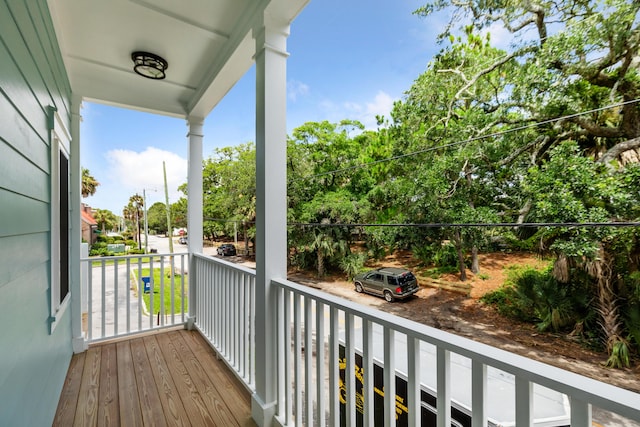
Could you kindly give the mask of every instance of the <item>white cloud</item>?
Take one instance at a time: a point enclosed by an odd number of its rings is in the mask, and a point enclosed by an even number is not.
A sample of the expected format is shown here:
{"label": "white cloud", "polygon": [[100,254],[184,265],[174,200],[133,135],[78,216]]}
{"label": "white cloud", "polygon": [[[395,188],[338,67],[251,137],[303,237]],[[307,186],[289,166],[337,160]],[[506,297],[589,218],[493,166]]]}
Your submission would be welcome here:
{"label": "white cloud", "polygon": [[171,152],[148,146],[143,152],[121,149],[111,150],[106,153],[109,177],[118,183],[121,191],[127,194],[127,198],[136,193],[142,194],[143,189],[147,190],[148,203],[149,207],[154,201],[164,201],[164,191],[163,160],[166,166],[167,184],[169,195],[169,203],[175,203],[183,194],[176,189],[187,181],[188,161]]}
{"label": "white cloud", "polygon": [[297,102],[298,96],[306,96],[309,92],[309,87],[307,84],[294,80],[289,80],[287,83],[287,93],[288,99],[293,102]]}
{"label": "white cloud", "polygon": [[380,89],[372,100],[361,103],[350,101],[345,101],[339,106],[332,102],[327,100],[323,101],[320,105],[328,114],[328,120],[336,122],[345,119],[351,119],[360,121],[367,129],[374,130],[378,128],[376,116],[382,116],[389,118],[395,100],[385,92]]}

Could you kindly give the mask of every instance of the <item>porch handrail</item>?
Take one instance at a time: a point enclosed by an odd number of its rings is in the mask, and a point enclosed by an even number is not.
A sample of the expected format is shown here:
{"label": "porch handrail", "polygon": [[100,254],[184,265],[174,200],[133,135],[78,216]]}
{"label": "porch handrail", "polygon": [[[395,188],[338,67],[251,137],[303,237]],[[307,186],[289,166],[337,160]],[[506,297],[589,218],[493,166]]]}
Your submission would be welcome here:
{"label": "porch handrail", "polygon": [[[408,383],[410,413],[420,414],[419,384],[420,360],[419,343],[429,343],[437,348],[437,393],[438,418],[438,426],[450,426],[451,385],[450,380],[450,354],[457,354],[472,360],[472,409],[474,426],[487,426],[486,401],[486,367],[495,368],[515,376],[516,410],[516,425],[530,425],[532,418],[532,384],[537,384],[567,395],[571,404],[571,426],[591,426],[591,405],[633,420],[640,420],[640,394],[605,383],[403,318],[367,307],[287,280],[276,280],[271,284],[280,289],[278,313],[279,322],[278,347],[284,361],[279,373],[280,395],[278,414],[282,424],[289,425],[295,412],[296,426],[305,419],[312,416],[321,417],[328,411],[333,426],[338,420],[336,396],[331,394],[328,401],[321,397],[313,401],[314,390],[307,384],[312,378],[309,371],[316,371],[317,376],[324,375],[325,363],[320,361],[296,360],[302,353],[299,348],[304,346],[306,359],[315,337],[315,355],[324,357],[324,344],[319,344],[316,337],[324,335],[324,308],[328,308],[331,314],[328,334],[330,387],[335,389],[339,380],[335,359],[339,340],[344,341],[346,355],[346,372],[355,372],[355,366],[351,360],[355,351],[354,319],[359,318],[363,324],[362,362],[371,366],[373,356],[371,351],[373,325],[380,325],[384,330],[385,390],[395,390],[395,381],[389,371],[395,372],[394,351],[394,337],[397,333],[406,335],[408,351]],[[355,423],[355,390],[353,379],[347,377],[347,419]],[[385,417],[395,416],[395,399],[385,398]],[[337,312],[344,312],[345,328],[343,335],[337,330]],[[364,406],[372,401],[373,391],[365,389]],[[289,390],[290,383],[300,387],[304,384],[304,390],[294,390],[292,399]],[[364,372],[365,383],[373,380],[371,375],[365,367]],[[419,419],[415,415],[408,425],[419,425]],[[315,304],[316,320],[311,315],[311,304]],[[288,355],[292,346],[294,354],[291,361]],[[364,413],[373,413],[372,408],[365,407]],[[315,326],[316,330],[308,330],[305,325]],[[386,369],[387,362],[391,362],[391,369]],[[305,379],[297,378],[302,375],[303,365]],[[315,394],[323,395],[318,388]]]}

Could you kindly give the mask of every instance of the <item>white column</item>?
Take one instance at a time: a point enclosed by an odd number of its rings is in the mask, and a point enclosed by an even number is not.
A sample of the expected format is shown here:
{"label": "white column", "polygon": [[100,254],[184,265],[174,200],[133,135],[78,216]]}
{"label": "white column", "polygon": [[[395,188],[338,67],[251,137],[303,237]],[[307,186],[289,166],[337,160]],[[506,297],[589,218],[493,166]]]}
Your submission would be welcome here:
{"label": "white column", "polygon": [[256,245],[256,322],[255,326],[256,348],[256,391],[252,398],[252,416],[259,426],[271,426],[276,409],[276,396],[277,373],[275,344],[277,340],[275,311],[276,296],[270,284],[272,279],[285,279],[287,271],[286,192],[286,57],[286,41],[289,34],[289,23],[277,23],[266,13],[263,22],[254,29],[254,38],[256,42]]}
{"label": "white column", "polygon": [[82,237],[81,226],[81,175],[80,152],[80,124],[81,120],[80,111],[82,100],[81,96],[73,94],[71,108],[71,123],[70,176],[70,191],[71,195],[70,202],[71,209],[70,216],[70,274],[69,274],[71,297],[72,339],[74,353],[84,352],[88,347],[82,329],[82,305],[83,285],[80,272],[81,244]]}
{"label": "white column", "polygon": [[[203,154],[203,129],[204,119],[197,117],[189,117],[188,120],[189,131],[187,135],[189,140],[188,151],[188,181],[187,185],[188,193],[188,204],[187,221],[188,235],[189,271],[194,273],[193,262],[193,253],[203,253],[203,180],[202,176]],[[188,327],[192,327],[195,317],[195,305],[197,296],[195,292],[196,286],[195,282],[196,278],[196,274],[189,274],[189,284],[188,307],[189,314]]]}

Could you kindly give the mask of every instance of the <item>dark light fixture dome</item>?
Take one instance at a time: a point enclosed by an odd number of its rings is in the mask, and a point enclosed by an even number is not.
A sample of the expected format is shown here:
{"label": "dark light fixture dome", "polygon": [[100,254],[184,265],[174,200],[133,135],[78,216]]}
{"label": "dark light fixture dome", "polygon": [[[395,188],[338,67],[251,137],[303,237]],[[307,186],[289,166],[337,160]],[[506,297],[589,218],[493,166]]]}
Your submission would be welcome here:
{"label": "dark light fixture dome", "polygon": [[154,54],[142,51],[136,51],[131,54],[131,57],[134,62],[134,71],[138,74],[144,77],[157,80],[164,79],[166,76],[165,71],[168,67],[168,62],[163,58]]}

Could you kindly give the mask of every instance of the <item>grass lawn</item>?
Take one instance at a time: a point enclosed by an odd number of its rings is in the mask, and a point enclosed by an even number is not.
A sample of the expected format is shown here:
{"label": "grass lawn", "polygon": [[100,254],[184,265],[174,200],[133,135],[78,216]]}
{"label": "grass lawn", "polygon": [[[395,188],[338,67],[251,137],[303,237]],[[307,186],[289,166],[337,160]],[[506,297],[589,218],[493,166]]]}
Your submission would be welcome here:
{"label": "grass lawn", "polygon": [[[161,306],[161,296],[163,297],[164,309],[165,314],[172,314],[171,305],[171,284],[170,269],[165,267],[164,274],[164,293],[160,294],[161,286],[160,268],[154,268],[154,273],[153,280],[154,286],[153,299],[153,310],[154,314],[158,313]],[[176,274],[174,276],[174,287],[173,291],[174,303],[174,308],[173,313],[182,313],[183,276]],[[148,311],[151,309],[150,298],[150,293],[143,293],[143,300],[146,305]],[[186,289],[188,280],[184,280],[185,292],[184,309],[186,313],[188,311]],[[141,277],[149,277],[149,268],[143,268]]]}

